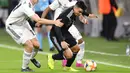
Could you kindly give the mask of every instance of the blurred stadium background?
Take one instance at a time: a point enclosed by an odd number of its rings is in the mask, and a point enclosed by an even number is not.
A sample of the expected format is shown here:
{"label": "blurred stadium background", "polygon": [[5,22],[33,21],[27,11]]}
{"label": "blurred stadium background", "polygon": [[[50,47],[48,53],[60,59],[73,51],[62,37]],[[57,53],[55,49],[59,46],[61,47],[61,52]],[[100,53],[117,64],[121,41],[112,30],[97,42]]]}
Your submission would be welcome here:
{"label": "blurred stadium background", "polygon": [[[118,27],[117,25],[115,36],[120,40],[118,41],[108,41],[101,37],[100,35],[100,31],[102,30],[101,26],[102,20],[102,15],[99,14],[98,9],[98,0],[84,0],[85,3],[88,7],[89,12],[92,13],[96,14],[98,17],[98,19],[88,19],[89,23],[89,25],[84,25],[78,21],[76,23],[77,28],[78,28],[83,35],[83,37],[86,43],[86,47],[85,52],[84,61],[87,59],[91,59],[96,61],[98,65],[97,67],[98,67],[96,71],[95,72],[105,73],[109,72],[118,73],[129,73],[130,71],[130,56],[128,55],[126,55],[126,49],[128,45],[130,45],[130,4],[130,0],[117,0],[117,3],[119,7],[123,9],[123,14],[121,17],[117,18],[118,20]],[[22,60],[22,46],[17,45],[13,40],[6,32],[4,28],[4,22],[5,22],[8,15],[13,7],[17,4],[18,0],[0,0],[0,66],[0,73],[20,73],[21,64]],[[31,66],[36,72],[37,73],[48,73],[53,72],[47,68],[47,61],[46,54],[49,53],[54,53],[57,51],[51,52],[49,51],[49,47],[47,38],[45,36],[45,39],[43,39],[43,51],[42,53],[41,51],[37,57],[40,61],[42,65],[42,68],[38,69],[37,69],[31,64],[33,66]],[[57,62],[56,65],[55,70],[52,71],[55,73],[62,73],[65,71],[62,71],[61,62]],[[85,69],[84,71],[81,67],[80,70],[81,70],[80,73],[85,73]],[[80,24],[82,25],[77,25]]]}

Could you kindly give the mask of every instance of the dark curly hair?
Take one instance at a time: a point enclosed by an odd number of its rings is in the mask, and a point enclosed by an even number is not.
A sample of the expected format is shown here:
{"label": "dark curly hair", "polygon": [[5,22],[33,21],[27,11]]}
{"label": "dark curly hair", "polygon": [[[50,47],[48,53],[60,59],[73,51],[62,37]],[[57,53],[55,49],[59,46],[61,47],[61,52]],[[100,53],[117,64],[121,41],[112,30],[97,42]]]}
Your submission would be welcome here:
{"label": "dark curly hair", "polygon": [[87,7],[83,1],[79,0],[78,0],[76,4],[75,5],[80,8],[83,9],[83,13],[81,14],[88,16],[89,14],[87,12]]}
{"label": "dark curly hair", "polygon": [[78,2],[77,0],[76,6],[84,10],[88,9],[87,8],[87,7],[84,3],[84,2],[79,0]]}

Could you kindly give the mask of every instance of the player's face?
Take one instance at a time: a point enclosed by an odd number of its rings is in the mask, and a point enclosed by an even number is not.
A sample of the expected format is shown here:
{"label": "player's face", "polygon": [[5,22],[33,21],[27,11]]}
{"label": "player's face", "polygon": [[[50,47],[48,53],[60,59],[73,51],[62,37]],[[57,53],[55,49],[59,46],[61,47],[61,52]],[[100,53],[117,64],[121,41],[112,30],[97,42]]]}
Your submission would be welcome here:
{"label": "player's face", "polygon": [[76,16],[80,16],[83,12],[83,10],[81,8],[77,7],[75,8],[74,9],[74,13]]}

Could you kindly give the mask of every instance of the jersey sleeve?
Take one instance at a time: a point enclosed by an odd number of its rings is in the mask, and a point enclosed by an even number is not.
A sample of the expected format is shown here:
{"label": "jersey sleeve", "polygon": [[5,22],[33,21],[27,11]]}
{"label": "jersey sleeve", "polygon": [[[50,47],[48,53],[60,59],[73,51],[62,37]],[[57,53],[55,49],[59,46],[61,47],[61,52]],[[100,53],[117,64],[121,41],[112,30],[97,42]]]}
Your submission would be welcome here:
{"label": "jersey sleeve", "polygon": [[55,10],[60,7],[60,4],[58,0],[54,0],[49,6],[52,10]]}
{"label": "jersey sleeve", "polygon": [[32,9],[31,4],[26,2],[27,3],[24,3],[22,7],[23,7],[23,12],[29,17],[33,16],[35,13],[33,10],[33,7]]}

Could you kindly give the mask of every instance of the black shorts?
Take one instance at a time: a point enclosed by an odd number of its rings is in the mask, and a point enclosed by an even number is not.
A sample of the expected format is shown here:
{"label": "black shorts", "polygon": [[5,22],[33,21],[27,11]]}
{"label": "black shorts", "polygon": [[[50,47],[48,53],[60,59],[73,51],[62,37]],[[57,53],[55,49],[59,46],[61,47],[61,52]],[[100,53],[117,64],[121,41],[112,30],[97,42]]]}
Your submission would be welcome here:
{"label": "black shorts", "polygon": [[[63,52],[65,50],[61,47],[61,43],[58,39],[58,37],[53,30],[52,32],[51,30],[50,34],[50,38],[54,45],[58,51],[59,52]],[[70,48],[76,45],[77,43],[75,39],[74,37],[73,39],[73,37],[70,33],[69,31],[64,31],[66,32],[62,32],[62,34],[65,39],[65,41],[69,44],[69,48]]]}

